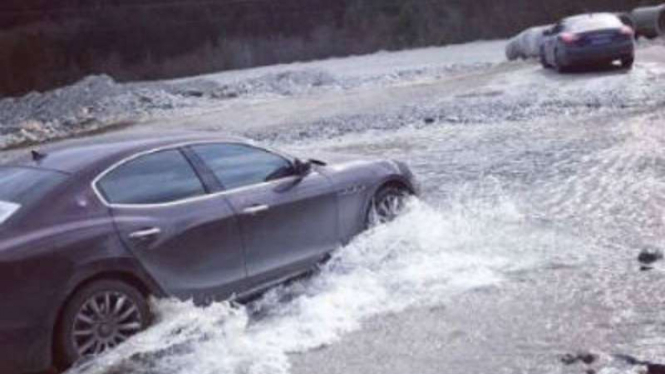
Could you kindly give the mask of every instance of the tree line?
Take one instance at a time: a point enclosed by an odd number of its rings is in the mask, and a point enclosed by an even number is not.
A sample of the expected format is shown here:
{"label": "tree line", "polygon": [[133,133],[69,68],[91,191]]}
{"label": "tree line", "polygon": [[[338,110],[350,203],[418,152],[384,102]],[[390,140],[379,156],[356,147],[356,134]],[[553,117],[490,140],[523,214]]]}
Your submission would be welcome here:
{"label": "tree line", "polygon": [[164,79],[271,64],[368,53],[380,50],[394,50],[506,37],[534,24],[549,23],[565,15],[590,11],[615,10],[619,11],[660,2],[647,0],[549,0],[545,3],[531,0],[83,0],[3,0],[0,12],[0,96],[15,96],[34,90],[45,90],[71,83],[89,74],[107,74],[120,81]]}

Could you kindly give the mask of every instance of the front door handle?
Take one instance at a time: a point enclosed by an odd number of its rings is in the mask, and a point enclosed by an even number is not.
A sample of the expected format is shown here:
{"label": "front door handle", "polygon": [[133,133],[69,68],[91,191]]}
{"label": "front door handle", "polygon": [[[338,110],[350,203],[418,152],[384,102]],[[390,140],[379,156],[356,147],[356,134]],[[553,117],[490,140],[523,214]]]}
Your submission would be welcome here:
{"label": "front door handle", "polygon": [[161,233],[161,229],[156,227],[151,227],[153,228],[148,228],[136,231],[129,234],[129,238],[135,240],[144,240],[158,235]]}
{"label": "front door handle", "polygon": [[248,207],[243,210],[243,213],[247,215],[255,215],[269,210],[271,208],[267,205],[254,205],[249,207]]}

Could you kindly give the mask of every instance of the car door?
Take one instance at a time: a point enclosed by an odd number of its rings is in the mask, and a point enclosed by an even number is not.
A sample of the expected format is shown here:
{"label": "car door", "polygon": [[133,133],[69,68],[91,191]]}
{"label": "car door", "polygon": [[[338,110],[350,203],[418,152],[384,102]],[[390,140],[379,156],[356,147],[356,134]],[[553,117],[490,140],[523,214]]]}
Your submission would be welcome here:
{"label": "car door", "polygon": [[287,276],[310,267],[340,245],[337,215],[337,198],[329,179],[315,171],[302,175],[297,175],[292,161],[271,151],[240,143],[218,143],[190,146],[191,150],[215,176],[226,191],[225,195],[238,215],[246,254],[248,275],[254,284],[260,284]]}
{"label": "car door", "polygon": [[193,299],[198,303],[227,297],[239,290],[246,279],[246,270],[238,222],[233,210],[223,196],[209,194],[197,173],[183,153],[177,149],[168,149],[141,155],[131,159],[103,174],[95,183],[95,188],[109,207],[121,239],[154,279],[158,282],[167,293],[182,299]]}

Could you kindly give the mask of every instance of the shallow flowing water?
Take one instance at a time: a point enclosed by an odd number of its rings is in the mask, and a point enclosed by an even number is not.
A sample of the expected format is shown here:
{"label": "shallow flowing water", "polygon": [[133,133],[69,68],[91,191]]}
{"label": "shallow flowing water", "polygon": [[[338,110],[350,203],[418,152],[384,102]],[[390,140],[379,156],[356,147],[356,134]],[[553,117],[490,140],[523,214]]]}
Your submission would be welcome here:
{"label": "shallow flowing water", "polygon": [[[407,211],[394,222],[370,230],[339,251],[312,276],[277,288],[248,305],[217,304],[204,308],[171,300],[153,302],[157,318],[154,327],[101,358],[71,372],[76,373],[170,374],[407,373],[584,373],[591,369],[603,374],[636,372],[641,368],[627,364],[620,354],[656,361],[665,354],[665,317],[661,311],[665,301],[665,272],[657,265],[652,271],[641,271],[636,256],[645,248],[662,249],[665,230],[665,117],[662,66],[644,63],[628,74],[611,71],[560,77],[527,64],[515,70],[496,72],[488,79],[457,82],[439,96],[420,97],[392,108],[262,130],[251,129],[252,135],[303,156],[332,154],[401,159],[411,166],[422,185],[422,198],[410,202]],[[565,364],[562,356],[581,352],[592,353],[594,362]]]}

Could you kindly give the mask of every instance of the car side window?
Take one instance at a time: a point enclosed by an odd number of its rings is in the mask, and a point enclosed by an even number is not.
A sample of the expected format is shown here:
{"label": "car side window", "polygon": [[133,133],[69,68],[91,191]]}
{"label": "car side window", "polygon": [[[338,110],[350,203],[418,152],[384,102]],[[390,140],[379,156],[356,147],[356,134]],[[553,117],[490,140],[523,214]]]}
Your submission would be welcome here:
{"label": "car side window", "polygon": [[191,148],[202,160],[227,190],[258,184],[294,175],[294,171],[291,162],[280,156],[265,150],[242,144],[226,143],[219,144],[209,144],[193,146]]}
{"label": "car side window", "polygon": [[106,174],[97,184],[98,189],[110,203],[139,205],[168,203],[202,195],[206,193],[201,181],[190,164],[179,150],[166,150],[142,156],[125,163]]}

